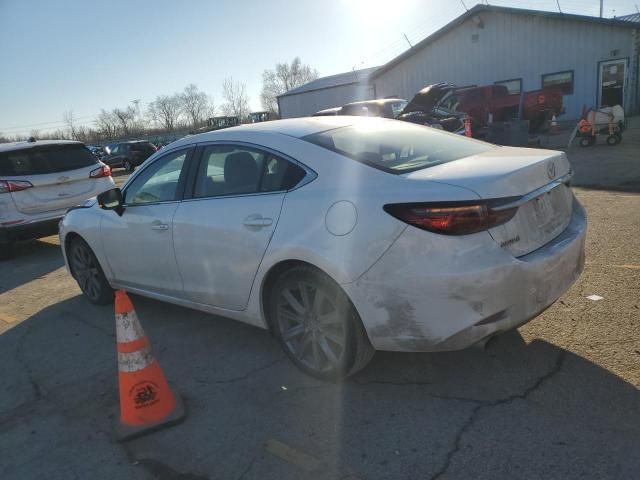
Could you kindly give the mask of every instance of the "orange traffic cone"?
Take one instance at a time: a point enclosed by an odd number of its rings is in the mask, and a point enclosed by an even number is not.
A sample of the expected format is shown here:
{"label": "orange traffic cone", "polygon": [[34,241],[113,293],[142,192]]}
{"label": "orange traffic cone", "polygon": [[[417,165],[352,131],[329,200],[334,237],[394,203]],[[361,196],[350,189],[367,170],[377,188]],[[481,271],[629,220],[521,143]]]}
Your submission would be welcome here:
{"label": "orange traffic cone", "polygon": [[150,343],[144,332],[131,302],[125,291],[117,290],[115,300],[115,308],[119,377],[120,405],[120,419],[116,429],[116,435],[119,440],[131,438],[160,428],[178,423],[184,419],[185,411],[181,399],[172,392],[160,366],[153,356]]}

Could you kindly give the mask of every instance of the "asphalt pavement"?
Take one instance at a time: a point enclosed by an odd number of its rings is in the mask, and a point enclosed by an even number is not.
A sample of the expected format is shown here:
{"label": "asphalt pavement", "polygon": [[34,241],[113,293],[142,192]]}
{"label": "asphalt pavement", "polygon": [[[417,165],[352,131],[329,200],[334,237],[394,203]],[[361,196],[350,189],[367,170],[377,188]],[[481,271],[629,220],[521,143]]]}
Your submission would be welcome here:
{"label": "asphalt pavement", "polygon": [[[285,357],[276,341],[265,331],[227,319],[132,296],[138,314],[170,382],[185,401],[189,415],[182,424],[121,444],[112,437],[118,402],[113,308],[91,306],[65,271],[55,236],[19,246],[15,258],[1,264],[0,286],[0,478],[5,479],[301,479],[497,479],[528,478],[632,479],[640,476],[640,240],[640,181],[628,172],[640,172],[639,143],[632,138],[616,150],[597,146],[590,150],[571,149],[568,153],[581,184],[575,191],[588,212],[587,262],[581,278],[556,304],[526,326],[495,339],[487,348],[435,354],[377,353],[369,367],[342,384],[322,383],[303,375]],[[618,155],[627,155],[629,165],[614,178],[608,178],[607,162],[620,162]]]}

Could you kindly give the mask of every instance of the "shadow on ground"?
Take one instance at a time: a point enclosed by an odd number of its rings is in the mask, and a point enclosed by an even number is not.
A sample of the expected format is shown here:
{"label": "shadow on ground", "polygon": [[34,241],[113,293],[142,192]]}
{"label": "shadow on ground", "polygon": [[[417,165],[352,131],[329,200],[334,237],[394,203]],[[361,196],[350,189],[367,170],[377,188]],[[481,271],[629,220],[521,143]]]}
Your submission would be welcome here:
{"label": "shadow on ground", "polygon": [[15,288],[47,274],[59,268],[64,265],[62,254],[59,245],[39,240],[24,242],[19,242],[14,245],[12,249],[12,258],[1,262],[1,268],[6,271],[11,272],[11,275],[3,275],[0,279],[0,294]]}
{"label": "shadow on ground", "polygon": [[189,413],[183,424],[119,445],[111,437],[118,402],[112,308],[92,306],[79,296],[46,309],[0,336],[0,374],[4,380],[0,400],[0,479],[58,478],[101,478],[236,479],[521,478],[633,478],[640,469],[640,422],[640,394],[633,386],[582,358],[541,340],[526,345],[516,331],[499,338],[487,351],[473,350],[434,354],[379,353],[362,373],[342,384],[328,384],[312,380],[293,367],[267,332],[225,319],[133,296],[139,315],[170,381],[185,399]]}

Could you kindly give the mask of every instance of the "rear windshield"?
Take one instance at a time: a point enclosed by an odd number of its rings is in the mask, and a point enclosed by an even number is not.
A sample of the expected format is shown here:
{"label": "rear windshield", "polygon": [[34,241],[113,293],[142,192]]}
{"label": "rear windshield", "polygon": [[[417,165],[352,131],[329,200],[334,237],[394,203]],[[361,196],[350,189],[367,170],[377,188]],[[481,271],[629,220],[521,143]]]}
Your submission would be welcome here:
{"label": "rear windshield", "polygon": [[471,139],[432,128],[399,121],[387,121],[343,127],[307,136],[302,139],[389,173],[400,174],[426,168],[484,152],[496,147],[490,144]]}
{"label": "rear windshield", "polygon": [[151,153],[155,152],[155,149],[151,143],[147,142],[141,143],[143,142],[139,143],[134,143],[130,144],[130,147],[131,151],[141,152],[146,153]]}
{"label": "rear windshield", "polygon": [[50,145],[6,152],[0,152],[0,176],[18,176],[62,172],[86,167],[97,164],[99,160],[82,144],[70,144],[68,145]]}

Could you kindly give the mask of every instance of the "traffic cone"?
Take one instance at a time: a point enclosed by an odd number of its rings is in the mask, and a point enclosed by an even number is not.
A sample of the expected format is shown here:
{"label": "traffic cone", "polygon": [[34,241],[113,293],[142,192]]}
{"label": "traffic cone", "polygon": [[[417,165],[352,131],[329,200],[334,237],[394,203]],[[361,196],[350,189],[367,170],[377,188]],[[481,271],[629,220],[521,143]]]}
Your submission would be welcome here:
{"label": "traffic cone", "polygon": [[131,302],[125,291],[117,290],[115,296],[115,309],[119,380],[120,404],[120,418],[116,430],[116,436],[120,441],[138,436],[160,428],[176,424],[185,418],[185,410],[180,397],[173,394],[160,366],[153,356],[150,343],[144,332]]}

